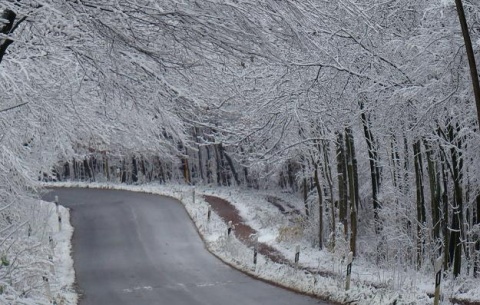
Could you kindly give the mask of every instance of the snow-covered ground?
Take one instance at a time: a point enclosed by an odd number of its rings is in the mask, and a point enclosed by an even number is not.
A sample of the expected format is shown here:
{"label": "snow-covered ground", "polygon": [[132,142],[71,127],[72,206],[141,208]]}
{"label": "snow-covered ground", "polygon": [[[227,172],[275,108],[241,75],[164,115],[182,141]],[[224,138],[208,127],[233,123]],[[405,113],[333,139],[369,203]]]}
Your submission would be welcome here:
{"label": "snow-covered ground", "polygon": [[[407,304],[414,305],[433,304],[434,282],[434,274],[423,274],[417,271],[398,268],[381,268],[360,257],[354,261],[352,269],[352,281],[350,290],[345,291],[346,255],[346,247],[338,246],[334,251],[318,250],[308,241],[304,241],[285,234],[285,228],[292,226],[292,217],[281,213],[279,209],[267,201],[267,196],[274,195],[291,205],[291,209],[302,209],[303,204],[297,197],[266,191],[243,190],[235,188],[195,187],[195,197],[193,186],[177,185],[130,185],[66,182],[68,183],[55,183],[55,186],[69,186],[116,189],[150,193],[171,196],[182,201],[210,251],[225,262],[253,276],[329,300],[341,303],[370,305],[379,304]],[[208,204],[203,200],[203,194],[221,197],[232,203],[250,226],[258,232],[259,241],[272,246],[293,262],[295,255],[295,246],[300,245],[300,266],[321,271],[324,276],[313,274],[302,269],[275,263],[260,255],[256,267],[253,263],[253,249],[244,245],[234,237],[226,238],[227,226],[215,212],[207,223]],[[480,281],[470,278],[452,278],[448,275],[441,285],[442,298],[441,305],[453,304],[448,300],[452,298],[480,302]],[[66,283],[70,283],[70,276],[63,277]],[[71,261],[63,267],[71,267]]]}

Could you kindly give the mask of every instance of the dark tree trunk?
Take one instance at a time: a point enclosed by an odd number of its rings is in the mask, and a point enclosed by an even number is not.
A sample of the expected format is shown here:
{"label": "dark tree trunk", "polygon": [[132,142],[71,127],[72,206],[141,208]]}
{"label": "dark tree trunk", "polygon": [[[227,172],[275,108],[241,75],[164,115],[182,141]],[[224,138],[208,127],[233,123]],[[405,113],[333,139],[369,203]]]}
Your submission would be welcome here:
{"label": "dark tree trunk", "polygon": [[420,139],[413,144],[414,160],[415,175],[416,187],[416,196],[417,218],[417,268],[420,268],[422,264],[422,260],[424,251],[425,241],[424,237],[422,235],[422,230],[425,225],[426,219],[426,214],[424,193],[423,178],[423,164],[421,154],[421,144]]}
{"label": "dark tree trunk", "polygon": [[132,157],[132,168],[131,179],[133,183],[137,182],[138,180],[138,172],[137,161],[135,157]]}
{"label": "dark tree trunk", "polygon": [[202,146],[198,146],[198,151],[197,153],[198,157],[198,161],[199,173],[201,181],[204,182],[205,180],[204,168],[202,150]]}
{"label": "dark tree trunk", "polygon": [[356,244],[357,238],[357,222],[358,192],[358,180],[356,180],[357,173],[356,172],[356,161],[355,148],[353,134],[351,128],[346,128],[346,136],[347,150],[346,148],[347,165],[350,205],[349,203],[350,213],[350,249],[353,253],[354,256],[356,256],[357,250]]}
{"label": "dark tree trunk", "polygon": [[63,167],[64,169],[63,174],[64,180],[69,179],[71,179],[70,174],[70,166],[69,162],[65,162]]}
{"label": "dark tree trunk", "polygon": [[437,167],[435,160],[433,160],[432,148],[427,141],[424,141],[424,145],[426,150],[426,154],[428,167],[428,171],[430,191],[430,196],[431,200],[430,207],[431,205],[432,220],[433,236],[435,243],[440,236],[440,194]]}
{"label": "dark tree trunk", "polygon": [[191,182],[190,175],[189,163],[187,157],[183,157],[182,160],[182,166],[184,179],[185,183],[189,184]]}
{"label": "dark tree trunk", "polygon": [[167,179],[164,166],[164,162],[162,162],[161,163],[160,158],[158,158],[158,168],[159,172],[158,177],[160,182],[165,184]]}
{"label": "dark tree trunk", "polygon": [[[16,14],[12,11],[8,9],[5,9],[0,16],[0,19],[4,19],[8,22],[1,27],[0,28],[0,33],[2,34],[7,35],[12,32],[12,31],[16,17]],[[13,40],[7,38],[7,39],[0,40],[0,63],[1,63],[5,54],[7,49],[12,42],[13,44]]]}
{"label": "dark tree trunk", "polygon": [[204,147],[206,148],[207,157],[206,162],[206,169],[207,183],[209,184],[213,182],[211,164],[212,163],[211,159],[212,159],[210,150],[209,146]]}
{"label": "dark tree trunk", "polygon": [[77,161],[76,161],[74,157],[72,160],[73,175],[73,179],[78,180],[79,178],[79,173]]}
{"label": "dark tree trunk", "polygon": [[125,160],[122,160],[121,178],[121,183],[126,183],[127,181],[127,173],[126,169]]}
{"label": "dark tree trunk", "polygon": [[294,165],[293,167],[292,161],[289,161],[287,167],[287,172],[288,182],[293,193],[297,191],[297,188],[295,178]]}
{"label": "dark tree trunk", "polygon": [[380,168],[378,164],[379,161],[377,151],[375,145],[375,141],[372,134],[370,126],[370,120],[365,111],[363,102],[359,102],[361,113],[361,120],[363,125],[364,131],[364,136],[367,144],[372,185],[372,197],[374,213],[375,229],[376,233],[379,234],[381,229],[381,225],[379,222],[379,210],[381,206],[378,197],[380,185]]}
{"label": "dark tree trunk", "polygon": [[308,217],[310,213],[309,214],[308,197],[308,188],[307,179],[305,176],[303,179],[303,197],[305,212],[306,216]]}
{"label": "dark tree trunk", "polygon": [[110,169],[109,164],[108,157],[105,152],[105,154],[103,154],[103,158],[104,172],[106,177],[109,182],[110,180]]}
{"label": "dark tree trunk", "polygon": [[443,251],[444,255],[444,269],[446,272],[451,265],[451,258],[450,253],[448,249],[450,241],[450,235],[448,226],[449,224],[449,212],[448,189],[448,174],[446,162],[447,162],[445,154],[441,152],[440,158],[441,163],[442,181],[442,192],[441,196],[442,202],[442,213],[443,211],[442,219],[442,225],[443,243],[444,247]]}
{"label": "dark tree trunk", "polygon": [[476,102],[477,116],[477,122],[480,126],[480,86],[478,77],[478,73],[476,64],[475,57],[469,32],[464,10],[463,5],[461,0],[455,0],[456,6],[457,11],[460,23],[465,44],[465,47],[469,64],[475,102]]}
{"label": "dark tree trunk", "polygon": [[215,155],[217,176],[217,185],[220,186],[224,185],[223,183],[222,185],[223,177],[223,167],[221,161],[220,155],[218,151],[218,145],[214,145]]}
{"label": "dark tree trunk", "polygon": [[335,240],[336,222],[335,199],[334,201],[333,183],[331,165],[329,159],[330,146],[328,141],[323,141],[324,170],[325,176],[327,182],[329,191],[330,211],[331,225],[330,227],[332,239],[330,242],[332,247],[335,247]]}
{"label": "dark tree trunk", "polygon": [[225,158],[227,162],[235,180],[236,184],[239,185],[241,184],[232,159],[231,158],[225,151],[222,145],[222,149],[223,155]]}
{"label": "dark tree trunk", "polygon": [[347,172],[345,154],[345,144],[342,133],[337,133],[337,165],[338,179],[339,201],[339,221],[344,225],[344,232],[346,236],[348,233],[348,229],[347,206],[348,197],[347,184]]}
{"label": "dark tree trunk", "polygon": [[143,156],[141,157],[140,168],[141,172],[144,177],[146,177],[147,173],[146,167],[145,164],[145,160]]}
{"label": "dark tree trunk", "polygon": [[461,152],[461,144],[460,140],[456,139],[455,128],[452,126],[453,122],[450,122],[448,129],[448,136],[452,146],[450,149],[452,163],[451,168],[454,186],[454,204],[452,210],[452,219],[450,243],[450,259],[453,260],[453,273],[456,278],[461,273],[461,261],[462,251],[461,234],[463,230],[463,207],[462,172],[463,164]]}
{"label": "dark tree trunk", "polygon": [[88,175],[88,178],[91,179],[92,177],[92,175],[88,160],[87,158],[84,158],[83,163],[83,165],[86,175]]}
{"label": "dark tree trunk", "polygon": [[[478,233],[477,234],[477,235],[473,237],[476,238],[475,245],[475,259],[474,263],[473,274],[475,278],[479,276],[480,274],[480,237]],[[480,195],[477,195],[476,200],[476,208],[475,219],[474,223],[477,225],[480,225]]]}
{"label": "dark tree trunk", "polygon": [[205,180],[204,167],[203,160],[202,147],[200,144],[199,135],[198,137],[199,131],[197,127],[194,127],[193,130],[195,140],[197,144],[197,148],[198,164],[199,175],[202,182],[206,181]]}
{"label": "dark tree trunk", "polygon": [[318,220],[319,224],[318,239],[319,237],[319,249],[323,249],[323,203],[322,188],[320,184],[318,172],[318,164],[314,163],[315,168],[314,173],[314,181],[318,196],[318,201],[319,207],[318,205],[319,216]]}
{"label": "dark tree trunk", "polygon": [[88,160],[90,161],[88,162],[90,169],[91,173],[91,177],[90,181],[96,181],[95,174],[97,166],[97,160],[95,156],[90,156]]}

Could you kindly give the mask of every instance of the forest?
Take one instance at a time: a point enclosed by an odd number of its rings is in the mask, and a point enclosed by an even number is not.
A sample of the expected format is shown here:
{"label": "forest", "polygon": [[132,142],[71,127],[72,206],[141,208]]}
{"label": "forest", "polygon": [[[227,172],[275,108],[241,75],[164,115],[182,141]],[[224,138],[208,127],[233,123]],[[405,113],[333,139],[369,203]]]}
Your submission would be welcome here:
{"label": "forest", "polygon": [[[354,255],[366,257],[383,266],[395,264],[428,272],[437,258],[442,256],[444,273],[459,277],[480,277],[480,92],[475,61],[480,55],[480,2],[471,0],[336,0],[62,0],[2,0],[0,7],[0,253],[3,261],[35,245],[17,242],[32,217],[31,207],[38,195],[38,180],[108,181],[131,184],[156,182],[279,190],[299,195],[305,204],[304,215],[316,229],[315,243],[319,250],[331,249],[339,237],[347,240]],[[28,282],[28,275],[19,269],[7,271],[0,269],[0,287],[8,286],[11,294],[25,293],[18,283]],[[6,281],[13,276],[17,285]]]}

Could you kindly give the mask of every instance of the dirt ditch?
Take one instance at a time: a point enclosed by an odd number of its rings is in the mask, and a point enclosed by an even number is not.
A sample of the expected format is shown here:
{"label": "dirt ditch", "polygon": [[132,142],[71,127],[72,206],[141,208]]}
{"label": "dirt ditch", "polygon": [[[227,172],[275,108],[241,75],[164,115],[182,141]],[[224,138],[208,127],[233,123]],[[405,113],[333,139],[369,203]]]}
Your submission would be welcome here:
{"label": "dirt ditch", "polygon": [[[229,202],[219,197],[204,195],[205,201],[209,203],[213,211],[219,215],[225,222],[232,221],[232,223],[235,227],[234,234],[240,241],[249,247],[253,248],[255,246],[255,242],[253,236],[257,234],[257,231],[252,228],[244,222],[243,218],[239,215],[239,211]],[[263,255],[273,262],[292,266],[295,265],[284,256],[284,255],[274,248],[264,243],[258,243],[257,249],[259,254]],[[330,277],[337,276],[333,273],[328,271],[322,271],[310,268],[302,267],[298,267],[299,269],[312,274],[317,274],[326,277]]]}

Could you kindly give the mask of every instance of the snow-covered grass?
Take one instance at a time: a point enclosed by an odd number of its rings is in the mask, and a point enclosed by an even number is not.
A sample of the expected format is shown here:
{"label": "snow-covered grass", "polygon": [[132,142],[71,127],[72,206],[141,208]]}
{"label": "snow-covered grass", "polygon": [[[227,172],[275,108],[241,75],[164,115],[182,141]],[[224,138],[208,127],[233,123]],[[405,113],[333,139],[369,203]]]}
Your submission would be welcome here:
{"label": "snow-covered grass", "polygon": [[[68,183],[54,183],[55,186],[103,188],[136,191],[170,196],[180,200],[196,225],[208,248],[212,253],[227,263],[253,276],[302,292],[318,296],[323,299],[343,303],[363,305],[388,304],[407,304],[414,305],[433,304],[434,282],[434,274],[426,274],[393,266],[389,268],[380,268],[363,257],[355,259],[352,270],[352,281],[350,290],[345,291],[346,255],[346,244],[342,247],[341,242],[337,241],[337,247],[333,250],[317,250],[311,241],[282,235],[286,227],[296,225],[291,223],[295,216],[282,215],[279,209],[267,201],[266,197],[273,195],[292,205],[286,208],[302,210],[303,202],[294,196],[266,191],[243,190],[237,188],[195,187],[195,201],[192,186],[174,184],[170,185],[132,185],[66,182]],[[300,266],[310,269],[319,270],[322,275],[309,273],[303,269],[275,263],[259,254],[257,266],[253,265],[253,250],[240,242],[234,236],[226,237],[227,226],[219,216],[212,212],[211,220],[207,222],[208,203],[204,201],[202,195],[212,195],[226,199],[235,206],[248,225],[258,232],[259,241],[273,247],[293,262],[296,244],[301,246]],[[480,281],[468,277],[455,279],[448,275],[441,287],[443,305],[452,304],[449,300],[453,298],[480,302]]]}

